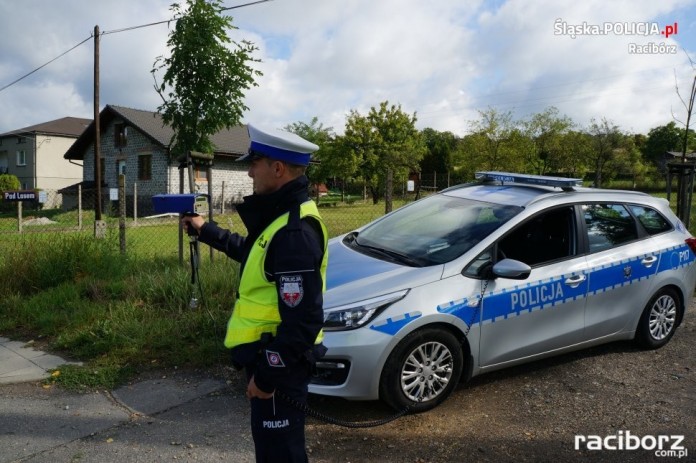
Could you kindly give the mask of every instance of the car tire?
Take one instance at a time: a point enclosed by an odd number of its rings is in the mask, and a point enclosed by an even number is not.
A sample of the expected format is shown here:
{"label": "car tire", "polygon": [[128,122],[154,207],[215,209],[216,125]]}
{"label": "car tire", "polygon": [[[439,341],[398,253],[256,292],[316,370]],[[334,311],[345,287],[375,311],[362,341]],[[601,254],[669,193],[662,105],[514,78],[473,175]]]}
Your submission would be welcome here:
{"label": "car tire", "polygon": [[451,333],[442,329],[432,328],[425,328],[409,334],[394,349],[385,364],[380,381],[380,398],[394,409],[400,411],[409,406],[409,411],[419,413],[434,408],[445,400],[458,384],[463,370],[463,358],[462,347],[458,339]]}
{"label": "car tire", "polygon": [[654,295],[646,306],[641,316],[636,332],[636,340],[641,347],[649,349],[657,349],[667,344],[674,334],[681,318],[683,309],[679,295],[673,288],[663,288]]}

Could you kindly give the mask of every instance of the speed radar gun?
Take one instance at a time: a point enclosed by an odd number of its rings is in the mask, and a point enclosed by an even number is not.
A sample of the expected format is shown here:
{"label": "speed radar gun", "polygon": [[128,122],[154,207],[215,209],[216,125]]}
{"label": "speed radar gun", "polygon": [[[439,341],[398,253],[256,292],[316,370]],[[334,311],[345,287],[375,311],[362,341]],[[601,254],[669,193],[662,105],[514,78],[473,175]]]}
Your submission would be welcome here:
{"label": "speed radar gun", "polygon": [[[178,214],[180,218],[186,216],[204,215],[210,213],[210,196],[206,194],[194,193],[182,194],[159,194],[152,197],[154,211],[159,214]],[[199,245],[197,232],[190,226],[188,230],[190,255],[192,293],[189,305],[192,310],[198,308],[201,295],[199,275]],[[207,166],[209,168],[212,164],[212,155],[207,155],[203,153],[188,152],[179,166],[180,170],[187,169],[189,180],[189,191],[196,191],[192,168],[194,164]]]}
{"label": "speed radar gun", "polygon": [[204,194],[193,193],[191,194],[159,194],[152,197],[153,206],[156,213],[161,214],[174,213],[182,215],[203,215],[209,212],[209,200],[208,195]]}

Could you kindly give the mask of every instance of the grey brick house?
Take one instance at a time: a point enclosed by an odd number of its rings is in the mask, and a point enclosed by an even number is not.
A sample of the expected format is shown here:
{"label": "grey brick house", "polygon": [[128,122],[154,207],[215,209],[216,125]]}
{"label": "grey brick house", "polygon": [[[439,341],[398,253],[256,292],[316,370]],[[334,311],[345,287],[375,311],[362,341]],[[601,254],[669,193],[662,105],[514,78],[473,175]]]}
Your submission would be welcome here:
{"label": "grey brick house", "polygon": [[[127,203],[130,212],[136,183],[137,192],[138,215],[146,215],[152,211],[151,197],[156,194],[180,193],[180,163],[170,155],[169,146],[173,132],[171,128],[165,125],[158,113],[111,105],[107,105],[100,113],[100,156],[102,187],[102,198],[109,199],[109,189],[117,188],[119,174],[125,174]],[[213,206],[219,208],[223,199],[226,207],[241,202],[243,196],[252,194],[252,181],[247,175],[247,165],[236,163],[236,159],[248,151],[249,141],[246,126],[237,126],[213,135],[212,140],[216,147],[211,178],[206,178],[206,168],[194,168],[196,184],[200,192],[208,193],[208,182],[212,182]],[[76,200],[77,186],[81,184],[84,198],[94,197],[94,121],[65,153],[65,159],[83,163],[83,181],[62,190],[64,208],[72,208]],[[185,171],[184,192],[189,193],[188,177]]]}

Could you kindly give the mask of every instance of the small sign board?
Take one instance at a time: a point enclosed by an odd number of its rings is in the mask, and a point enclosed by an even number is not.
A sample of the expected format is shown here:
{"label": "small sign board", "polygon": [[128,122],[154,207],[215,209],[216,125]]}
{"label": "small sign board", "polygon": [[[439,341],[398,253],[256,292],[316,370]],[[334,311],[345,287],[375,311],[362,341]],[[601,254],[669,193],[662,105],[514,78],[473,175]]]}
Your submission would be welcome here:
{"label": "small sign board", "polygon": [[27,191],[7,191],[3,192],[3,197],[5,201],[33,201],[37,199],[37,192],[29,190]]}
{"label": "small sign board", "polygon": [[116,188],[110,188],[109,190],[110,200],[113,201],[118,201],[118,189]]}

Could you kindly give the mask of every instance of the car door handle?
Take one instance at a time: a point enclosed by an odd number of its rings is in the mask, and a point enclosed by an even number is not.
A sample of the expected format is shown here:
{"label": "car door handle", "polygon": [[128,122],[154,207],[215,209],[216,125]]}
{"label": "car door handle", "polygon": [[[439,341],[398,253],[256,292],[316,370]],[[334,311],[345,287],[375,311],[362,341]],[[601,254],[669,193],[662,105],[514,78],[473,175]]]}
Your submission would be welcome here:
{"label": "car door handle", "polygon": [[569,287],[575,288],[581,284],[582,282],[586,280],[586,277],[583,273],[583,275],[576,275],[568,278],[564,281],[566,285],[571,286]]}
{"label": "car door handle", "polygon": [[641,260],[641,263],[645,266],[649,268],[650,267],[657,261],[657,256],[648,256]]}

